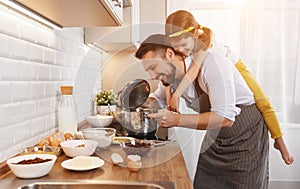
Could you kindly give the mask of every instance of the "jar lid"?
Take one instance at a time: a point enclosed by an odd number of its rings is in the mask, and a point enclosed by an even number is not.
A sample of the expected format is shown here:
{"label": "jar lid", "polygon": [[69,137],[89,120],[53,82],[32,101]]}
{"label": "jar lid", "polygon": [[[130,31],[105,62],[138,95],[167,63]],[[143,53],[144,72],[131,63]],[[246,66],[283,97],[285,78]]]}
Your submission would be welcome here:
{"label": "jar lid", "polygon": [[61,86],[61,91],[62,95],[72,95],[73,90],[73,86]]}

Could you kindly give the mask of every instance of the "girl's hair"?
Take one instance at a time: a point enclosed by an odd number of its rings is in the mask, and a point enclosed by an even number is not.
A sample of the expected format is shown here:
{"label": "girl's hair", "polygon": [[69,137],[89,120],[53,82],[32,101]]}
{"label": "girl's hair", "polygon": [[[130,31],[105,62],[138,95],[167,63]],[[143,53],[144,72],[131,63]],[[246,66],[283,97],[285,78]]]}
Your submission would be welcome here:
{"label": "girl's hair", "polygon": [[205,50],[211,46],[213,35],[212,31],[209,28],[201,26],[190,12],[183,10],[178,10],[167,17],[165,29],[166,35],[171,35],[185,30],[191,27],[193,27],[193,29],[188,32],[183,32],[183,33],[178,35],[178,36],[171,37],[170,40],[180,38],[184,38],[191,35],[192,33],[194,36],[195,29],[199,29],[203,30],[203,33],[198,35],[198,39],[205,45],[204,50]]}

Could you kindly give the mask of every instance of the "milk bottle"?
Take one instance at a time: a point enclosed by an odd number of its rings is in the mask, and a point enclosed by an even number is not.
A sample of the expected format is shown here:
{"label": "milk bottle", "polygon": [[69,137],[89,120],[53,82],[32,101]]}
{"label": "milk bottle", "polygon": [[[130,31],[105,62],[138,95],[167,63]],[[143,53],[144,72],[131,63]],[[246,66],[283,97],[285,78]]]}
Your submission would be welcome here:
{"label": "milk bottle", "polygon": [[58,105],[58,118],[59,132],[64,133],[68,133],[75,134],[77,131],[77,122],[75,114],[75,105],[73,99],[72,92],[73,94],[73,87],[71,86],[61,86],[61,98]]}

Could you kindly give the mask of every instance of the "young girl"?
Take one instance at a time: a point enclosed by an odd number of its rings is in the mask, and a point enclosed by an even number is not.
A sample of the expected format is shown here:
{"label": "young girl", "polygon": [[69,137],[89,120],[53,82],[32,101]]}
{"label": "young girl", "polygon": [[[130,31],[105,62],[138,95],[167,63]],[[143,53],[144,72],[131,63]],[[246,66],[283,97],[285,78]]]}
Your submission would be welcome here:
{"label": "young girl", "polygon": [[[166,91],[167,105],[171,111],[178,111],[179,98],[187,88],[191,85],[198,75],[203,60],[206,52],[200,50],[204,44],[207,48],[205,50],[212,46],[212,32],[209,28],[201,26],[190,12],[181,10],[173,13],[174,14],[169,15],[166,21],[166,33],[169,37],[169,41],[175,50],[181,52],[185,57],[193,55],[193,60],[191,65],[175,92],[171,96],[170,88],[166,88],[165,93]],[[234,62],[235,66],[241,74],[249,87],[253,92],[257,107],[262,114],[273,139],[275,138],[274,147],[279,150],[283,159],[286,164],[292,164],[294,160],[293,156],[289,153],[282,136],[283,135],[281,131],[279,122],[271,103],[258,83],[240,59]],[[205,42],[205,44],[199,43],[199,41]]]}

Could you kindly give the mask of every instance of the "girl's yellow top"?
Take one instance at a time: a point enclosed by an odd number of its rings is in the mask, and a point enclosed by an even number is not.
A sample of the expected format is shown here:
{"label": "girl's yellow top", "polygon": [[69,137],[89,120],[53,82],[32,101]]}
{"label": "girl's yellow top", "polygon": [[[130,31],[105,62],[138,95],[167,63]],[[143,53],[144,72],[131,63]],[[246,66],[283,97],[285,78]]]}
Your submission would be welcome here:
{"label": "girl's yellow top", "polygon": [[281,137],[283,135],[281,131],[279,122],[274,109],[268,97],[267,97],[262,89],[256,80],[251,73],[246,67],[240,59],[235,65],[235,66],[239,71],[249,87],[253,93],[256,104],[256,105],[263,116],[266,124],[270,132],[271,136],[273,139]]}

